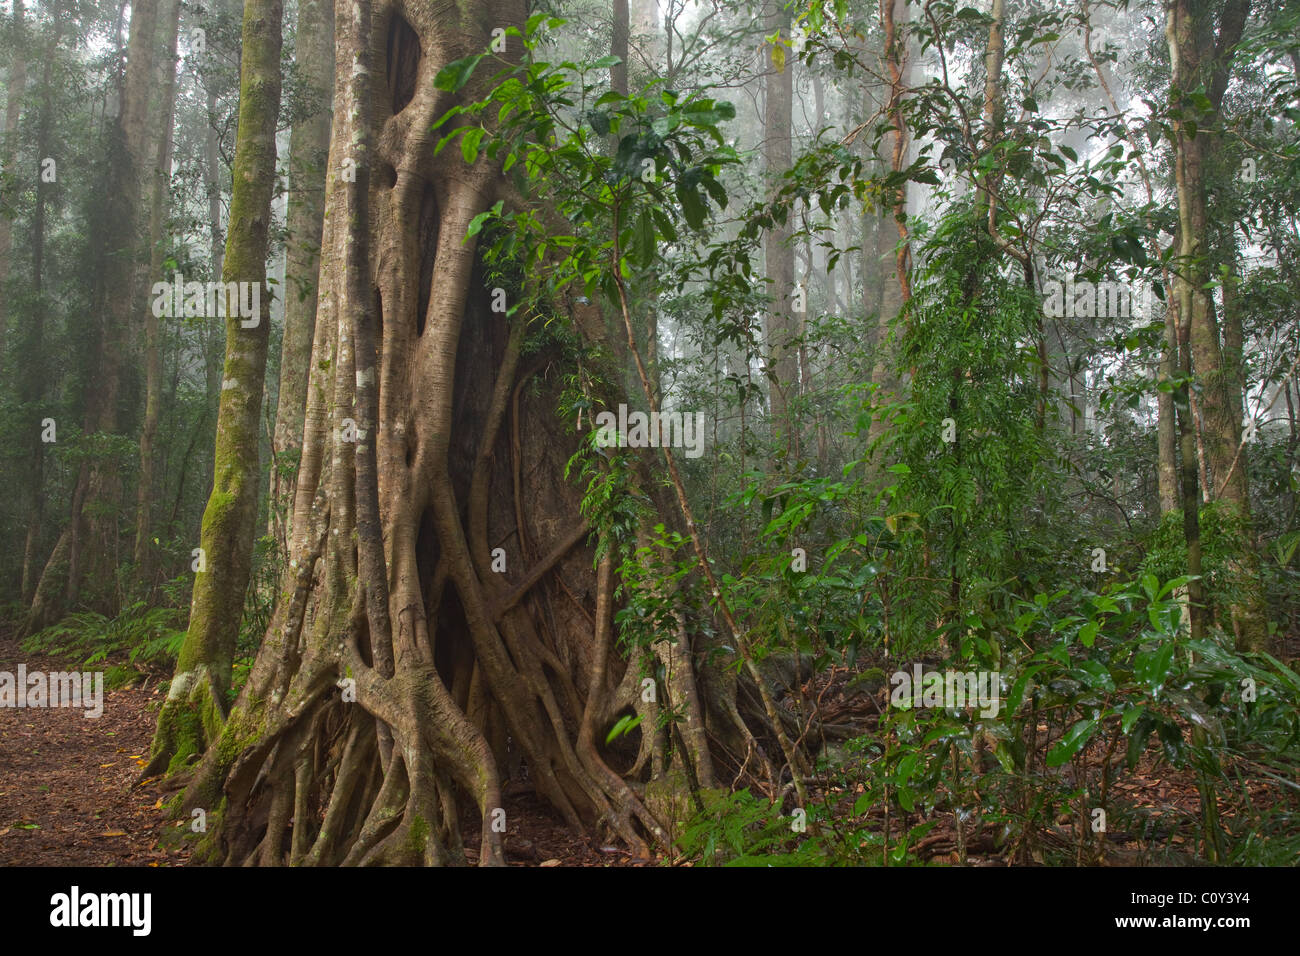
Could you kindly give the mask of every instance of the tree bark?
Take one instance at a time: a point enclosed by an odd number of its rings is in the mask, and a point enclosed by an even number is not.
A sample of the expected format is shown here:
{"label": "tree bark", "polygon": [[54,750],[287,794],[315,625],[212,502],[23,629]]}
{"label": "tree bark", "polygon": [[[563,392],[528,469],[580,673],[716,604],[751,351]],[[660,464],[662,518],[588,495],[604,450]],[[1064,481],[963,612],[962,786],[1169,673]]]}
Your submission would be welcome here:
{"label": "tree bark", "polygon": [[[771,303],[765,314],[765,340],[769,403],[773,435],[780,440],[791,462],[798,454],[797,424],[789,409],[799,390],[794,307],[794,250],[792,244],[794,210],[790,210],[783,221],[775,222],[764,234],[764,259]],[[780,179],[792,166],[792,121],[794,54],[788,47],[769,44],[769,68],[764,81],[763,154],[770,200],[774,200],[780,188]],[[788,39],[790,34],[790,15],[782,0],[767,0],[764,15],[766,33]]]}
{"label": "tree bark", "polygon": [[272,194],[276,177],[276,128],[280,107],[281,0],[246,0],[243,19],[239,118],[222,281],[257,290],[257,313],[245,320],[229,285],[225,313],[226,351],[218,417],[214,464],[214,485],[203,517],[200,541],[202,568],[195,577],[189,626],[167,698],[162,707],[146,773],[156,773],[201,752],[220,729],[225,713],[245,593],[250,578],[260,473],[259,428],[270,321],[265,279]]}
{"label": "tree bark", "polygon": [[[13,51],[7,76],[5,113],[3,139],[0,143],[0,168],[7,173],[12,171],[17,153],[17,141],[18,123],[26,88],[26,41],[22,0],[14,0],[13,22],[11,40]],[[0,377],[4,376],[5,368],[8,321],[8,302],[5,294],[11,263],[13,221],[9,215],[0,213]]]}
{"label": "tree bark", "polygon": [[331,0],[302,0],[298,14],[296,56],[300,74],[309,86],[311,113],[295,125],[291,135],[289,156],[288,241],[284,327],[271,476],[270,522],[286,558],[292,536],[292,515],[297,468],[301,454],[310,360],[318,300],[320,255],[325,199],[326,168],[329,146],[334,42]]}
{"label": "tree bark", "polygon": [[[1212,7],[1206,0],[1170,0],[1168,35],[1172,63],[1171,100],[1183,116],[1175,120],[1175,172],[1179,217],[1178,276],[1176,282],[1184,324],[1199,391],[1193,400],[1199,412],[1206,463],[1206,499],[1220,503],[1231,527],[1238,527],[1242,543],[1229,558],[1237,583],[1246,595],[1231,608],[1232,624],[1239,646],[1258,649],[1267,642],[1262,594],[1258,586],[1258,559],[1249,543],[1251,522],[1247,468],[1242,441],[1242,423],[1232,400],[1235,375],[1222,347],[1210,282],[1213,272],[1206,164],[1214,142],[1213,130],[1219,121],[1221,101],[1229,79],[1233,53],[1241,37],[1250,7],[1249,0],[1230,0],[1220,13],[1217,32],[1213,30]],[[1189,95],[1203,84],[1210,109],[1197,109]],[[1197,130],[1188,129],[1187,116],[1195,119]],[[1184,496],[1184,503],[1190,507],[1197,499]]]}
{"label": "tree bark", "polygon": [[[164,232],[168,208],[172,153],[180,0],[164,0],[162,49],[164,54],[157,72],[161,91],[153,137],[155,162],[149,180],[149,279],[158,279],[162,276],[164,260]],[[136,510],[136,534],[133,553],[136,581],[148,587],[153,581],[153,551],[150,547],[153,527],[151,505],[154,498],[154,466],[157,455],[156,443],[161,403],[162,363],[159,319],[147,301],[144,313],[144,360],[146,375],[145,413],[141,432]]]}
{"label": "tree bark", "polygon": [[[437,89],[433,80],[446,64],[488,49],[491,27],[521,26],[527,13],[522,0],[464,3],[453,11],[425,2],[362,1],[338,8],[334,112],[322,247],[321,286],[290,555],[276,607],[246,685],[185,789],[183,807],[208,809],[211,861],[272,864],[501,863],[505,781],[523,763],[533,790],[575,828],[601,827],[639,852],[669,840],[627,749],[602,746],[600,733],[621,714],[642,713],[640,672],[613,652],[613,562],[595,563],[578,515],[580,491],[561,477],[580,441],[553,413],[572,356],[554,345],[522,362],[532,313],[527,302],[509,319],[489,308],[495,296],[467,226],[496,200],[518,201],[485,153],[465,164],[453,149],[435,157],[430,126],[452,106],[483,97],[482,78],[455,95]],[[691,694],[691,681],[674,681],[674,706],[687,708],[686,750],[696,752],[731,717],[707,713],[719,692]],[[569,303],[569,316],[591,346],[608,347],[598,306]],[[477,847],[462,845],[460,812],[471,805],[479,818]],[[686,634],[674,664],[699,668]],[[755,740],[737,715],[732,730]]]}
{"label": "tree bark", "polygon": [[612,90],[627,95],[629,88],[629,43],[630,33],[629,4],[628,0],[612,0],[612,14],[611,55],[619,58],[620,62],[613,65],[610,70]]}

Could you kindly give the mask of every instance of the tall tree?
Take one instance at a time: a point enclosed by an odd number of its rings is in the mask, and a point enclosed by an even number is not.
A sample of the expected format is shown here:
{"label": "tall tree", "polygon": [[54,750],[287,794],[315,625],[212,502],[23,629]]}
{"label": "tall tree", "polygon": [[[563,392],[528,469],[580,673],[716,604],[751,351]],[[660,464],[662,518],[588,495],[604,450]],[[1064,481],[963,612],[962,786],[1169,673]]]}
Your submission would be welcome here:
{"label": "tall tree", "polygon": [[[91,386],[83,427],[86,433],[112,437],[117,428],[117,399],[122,339],[117,322],[130,305],[130,290],[138,248],[139,180],[136,164],[142,144],[151,48],[156,9],[151,0],[143,0],[132,13],[126,65],[118,92],[118,110],[107,129],[108,164],[104,218],[122,226],[119,233],[104,232],[94,239],[97,324],[91,331],[98,348],[91,362]],[[65,608],[76,604],[81,588],[83,542],[93,528],[108,538],[96,552],[96,565],[102,572],[117,553],[116,528],[116,467],[108,455],[87,456],[79,465],[72,498],[72,513],[37,579],[34,572],[44,500],[34,502],[28,519],[23,578],[31,583],[31,604],[24,627],[33,631],[57,619]],[[45,309],[44,289],[45,213],[48,185],[41,176],[37,184],[32,250],[36,311],[32,334],[36,351],[42,349]],[[43,69],[42,116],[38,133],[38,154],[47,151],[54,116],[52,69],[64,25],[64,9],[56,3]],[[44,496],[43,446],[34,446],[35,475],[30,488],[35,497]],[[30,394],[40,394],[45,382],[38,380]]]}
{"label": "tall tree", "polygon": [[[460,74],[450,65],[489,51],[494,27],[522,26],[527,14],[522,0],[465,3],[453,14],[436,4],[360,0],[335,21],[339,54],[322,254],[322,280],[289,565],[261,649],[216,745],[209,747],[184,796],[185,808],[225,806],[209,847],[219,860],[294,864],[501,862],[502,779],[522,757],[535,790],[574,828],[604,823],[635,848],[668,840],[656,814],[611,762],[595,731],[634,709],[644,691],[639,670],[614,651],[612,561],[594,563],[575,488],[561,477],[581,442],[554,412],[561,384],[544,370],[576,363],[557,341],[528,358],[526,332],[543,326],[526,291],[480,260],[475,222],[497,202],[529,209],[484,150],[438,153],[428,129],[451,108],[479,101],[488,81],[478,75],[462,90],[437,78]],[[716,680],[710,696],[672,701],[686,712],[683,735],[704,740],[704,727],[765,763],[744,741],[735,682]],[[609,349],[598,308],[576,301],[567,306],[576,332],[594,348]],[[461,813],[471,802],[481,822],[477,848],[462,845]],[[492,307],[505,293],[526,306],[509,317]],[[623,331],[633,327],[623,302]]]}
{"label": "tall tree", "polygon": [[[148,239],[149,243],[148,277],[151,281],[162,277],[165,250],[164,239],[171,174],[176,87],[177,50],[180,9],[180,0],[162,0],[161,49],[157,71],[159,93],[157,107],[152,113],[153,162],[146,178],[149,215]],[[147,584],[152,580],[153,552],[150,546],[153,532],[152,505],[155,493],[154,463],[158,455],[157,441],[162,391],[162,355],[159,318],[147,301],[143,310],[143,351],[145,370],[145,408],[141,433],[133,558],[137,581]]]}
{"label": "tall tree", "polygon": [[[891,227],[883,218],[875,223],[874,263],[870,273],[879,277],[875,299],[877,313],[874,334],[875,355],[871,378],[877,389],[877,404],[897,400],[901,383],[896,372],[896,351],[889,336],[894,323],[911,298],[911,251],[908,220],[908,184],[904,179],[887,195],[885,215],[894,222]],[[889,169],[896,174],[906,166],[910,135],[906,99],[913,59],[909,54],[910,42],[907,26],[907,0],[880,0],[879,16],[883,40],[883,58],[888,79],[884,108],[890,127]],[[883,434],[887,423],[884,416],[873,417],[869,430],[869,443],[873,443]],[[868,271],[864,260],[864,289]],[[868,98],[869,109],[875,100]]]}
{"label": "tall tree", "polygon": [[[260,474],[259,431],[270,324],[265,280],[272,198],[276,175],[276,134],[281,94],[280,63],[283,7],[281,0],[245,0],[243,20],[239,112],[230,214],[224,260],[226,349],[216,436],[213,488],[203,518],[189,625],[166,702],[162,707],[146,773],[156,772],[201,751],[220,729],[225,714],[242,609],[250,577]],[[259,307],[252,317],[241,316],[241,301],[253,301],[252,289]]]}
{"label": "tall tree", "polygon": [[[4,126],[0,141],[0,171],[6,176],[12,176],[17,150],[18,124],[26,87],[26,41],[22,0],[14,0],[14,7],[11,40],[13,51],[7,76]],[[8,323],[8,300],[6,288],[10,274],[13,228],[13,211],[0,208],[0,377],[4,374]]]}
{"label": "tall tree", "polygon": [[[1208,482],[1204,498],[1219,502],[1241,528],[1243,545],[1231,557],[1244,597],[1232,606],[1232,627],[1241,646],[1260,647],[1267,639],[1257,583],[1257,560],[1249,540],[1250,515],[1249,484],[1241,421],[1232,393],[1239,388],[1231,357],[1225,357],[1210,280],[1215,273],[1208,193],[1211,175],[1210,162],[1223,98],[1229,82],[1235,50],[1241,39],[1250,8],[1250,0],[1230,0],[1220,9],[1205,0],[1170,0],[1167,35],[1171,61],[1171,106],[1175,112],[1175,175],[1179,217],[1176,291],[1185,338],[1181,346],[1190,352],[1190,362],[1183,360],[1184,370],[1195,371]],[[1198,496],[1188,496],[1184,485],[1184,509],[1192,509]]]}
{"label": "tall tree", "polygon": [[[764,233],[765,268],[771,304],[765,314],[764,331],[771,423],[791,458],[798,455],[797,424],[790,412],[790,403],[798,393],[798,353],[794,343],[797,332],[794,267],[793,216],[792,212]],[[780,186],[779,180],[792,166],[792,117],[794,57],[789,46],[791,17],[784,0],[766,0],[764,14],[765,32],[780,39],[768,44],[769,68],[764,81],[763,159],[770,197],[774,197]]]}
{"label": "tall tree", "polygon": [[[28,408],[38,408],[47,392],[45,347],[47,311],[46,277],[47,206],[51,185],[38,175],[31,233],[33,307],[24,339],[24,350],[30,357],[18,376],[20,398]],[[24,603],[33,600],[39,548],[45,517],[45,466],[46,444],[40,440],[37,416],[33,416],[28,425],[29,459],[27,526],[23,552],[21,596]],[[36,155],[43,159],[49,155],[56,106],[53,76],[53,70],[64,25],[60,6],[56,4],[44,53],[41,75]]]}

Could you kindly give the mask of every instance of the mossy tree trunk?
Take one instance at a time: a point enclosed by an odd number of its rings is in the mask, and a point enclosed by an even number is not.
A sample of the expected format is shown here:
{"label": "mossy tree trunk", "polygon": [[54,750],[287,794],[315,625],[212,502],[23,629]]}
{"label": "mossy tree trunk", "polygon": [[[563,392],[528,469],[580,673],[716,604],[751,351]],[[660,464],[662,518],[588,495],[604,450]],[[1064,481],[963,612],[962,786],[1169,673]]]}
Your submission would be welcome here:
{"label": "mossy tree trunk", "polygon": [[232,194],[222,277],[229,293],[231,282],[258,289],[259,312],[247,319],[240,314],[240,295],[229,295],[225,308],[226,349],[217,424],[213,488],[203,516],[200,539],[201,565],[195,577],[189,626],[167,699],[161,710],[146,775],[176,767],[203,751],[219,730],[225,712],[243,604],[250,577],[260,478],[258,434],[269,336],[269,297],[265,285],[272,194],[276,177],[276,131],[281,95],[280,71],[282,0],[246,0],[243,20],[239,116],[232,176]]}

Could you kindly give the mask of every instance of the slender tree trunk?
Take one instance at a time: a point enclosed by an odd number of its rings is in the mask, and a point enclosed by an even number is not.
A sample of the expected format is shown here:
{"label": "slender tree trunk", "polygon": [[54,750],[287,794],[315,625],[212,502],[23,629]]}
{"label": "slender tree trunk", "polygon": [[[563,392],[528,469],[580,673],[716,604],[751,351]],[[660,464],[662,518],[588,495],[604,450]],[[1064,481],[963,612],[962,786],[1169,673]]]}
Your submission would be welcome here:
{"label": "slender tree trunk", "polygon": [[629,65],[629,47],[630,29],[628,0],[612,0],[612,18],[611,55],[619,58],[620,62],[611,66],[611,89],[626,95],[628,91]]}
{"label": "slender tree trunk", "polygon": [[[47,190],[46,185],[38,176],[31,242],[32,255],[33,303],[31,320],[24,339],[24,352],[30,359],[19,375],[19,396],[25,406],[38,407],[46,388],[44,341],[46,312],[44,255],[45,251]],[[28,510],[21,581],[21,597],[25,603],[33,601],[39,588],[35,579],[45,508],[45,443],[40,440],[38,420],[34,419],[28,424],[31,467],[28,484]],[[63,24],[56,8],[55,21],[42,70],[40,117],[38,131],[37,154],[42,157],[48,147],[53,120],[54,100],[52,84],[52,66]],[[47,622],[44,614],[32,614],[30,623],[36,627]]]}
{"label": "slender tree trunk", "polygon": [[[18,124],[26,87],[26,42],[22,0],[13,0],[14,9],[11,42],[13,51],[8,73],[6,91],[7,95],[3,133],[3,139],[0,143],[0,168],[7,172],[12,171],[17,153],[17,140]],[[13,221],[5,211],[0,210],[0,378],[4,377],[7,345],[8,303],[6,292],[11,262]]]}
{"label": "slender tree trunk", "polygon": [[[889,198],[889,213],[895,224],[891,228],[882,220],[876,223],[877,268],[880,275],[876,339],[877,349],[871,379],[876,388],[875,404],[882,405],[898,400],[902,385],[897,370],[896,351],[889,338],[894,323],[911,298],[909,227],[907,223],[907,186],[905,182],[899,184]],[[892,127],[889,164],[892,171],[897,172],[904,168],[909,144],[908,122],[903,107],[911,64],[906,26],[907,0],[880,0],[879,11],[884,43],[883,55],[889,77],[886,111]],[[872,446],[884,433],[887,422],[877,415],[869,426],[868,441]],[[891,276],[885,263],[891,261],[894,265]]]}
{"label": "slender tree trunk", "polygon": [[[218,104],[215,94],[207,92],[207,109],[208,125],[205,131],[205,150],[204,177],[207,196],[210,251],[210,276],[215,282],[222,274],[225,242],[222,224],[222,186],[220,150],[216,125]],[[221,328],[214,323],[205,323],[203,333],[206,392],[210,415],[215,419],[219,396],[221,373]]]}
{"label": "slender tree trunk", "polygon": [[[790,210],[783,222],[774,222],[764,235],[764,254],[771,304],[765,314],[765,339],[769,402],[773,435],[778,436],[791,460],[798,455],[797,424],[789,408],[799,389],[794,308],[794,250],[792,244],[794,210]],[[763,155],[770,200],[775,198],[782,177],[792,166],[792,123],[794,55],[787,47],[773,44],[769,49],[771,57],[764,83]],[[788,39],[790,34],[790,16],[782,0],[766,0],[765,31]]]}
{"label": "slender tree trunk", "polygon": [[[1244,597],[1231,608],[1232,624],[1239,646],[1257,648],[1266,643],[1265,612],[1258,583],[1258,561],[1250,542],[1251,526],[1247,465],[1242,440],[1242,423],[1231,398],[1236,375],[1222,345],[1209,281],[1213,273],[1206,163],[1212,149],[1219,108],[1229,78],[1233,51],[1240,39],[1249,10],[1249,0],[1231,0],[1220,12],[1217,35],[1212,28],[1212,6],[1205,0],[1170,0],[1168,34],[1173,71],[1171,81],[1174,107],[1184,115],[1175,120],[1175,175],[1179,211],[1178,284],[1181,315],[1199,390],[1192,401],[1199,414],[1206,461],[1206,500],[1219,502],[1240,531],[1243,544],[1230,559],[1237,585]],[[1189,94],[1204,84],[1210,109],[1196,109]],[[1197,119],[1198,132],[1194,136],[1187,126],[1186,116]],[[1184,495],[1187,506],[1199,500]]]}
{"label": "slender tree trunk", "polygon": [[[36,572],[45,508],[45,444],[39,439],[40,423],[35,417],[29,424],[31,468],[28,487],[28,510],[23,562],[21,593],[30,610],[23,630],[36,630],[53,622],[62,610],[61,593],[66,584],[72,535],[70,527],[64,529],[38,579]],[[45,256],[48,185],[38,176],[32,234],[33,315],[24,339],[24,352],[29,358],[21,372],[19,394],[27,407],[38,407],[47,387],[44,342],[47,307],[45,296]],[[64,25],[61,4],[53,7],[53,22],[42,68],[40,117],[37,136],[37,155],[43,157],[47,154],[52,136],[55,104],[52,72]]]}
{"label": "slender tree trunk", "polygon": [[300,75],[309,86],[311,114],[296,124],[291,134],[289,160],[288,241],[283,339],[271,475],[271,496],[269,520],[286,557],[291,533],[295,480],[302,448],[310,357],[315,329],[331,113],[334,42],[333,37],[333,10],[330,0],[301,0],[298,15],[296,56]]}
{"label": "slender tree trunk", "polygon": [[[1160,513],[1164,515],[1176,511],[1181,505],[1179,481],[1179,461],[1175,398],[1174,391],[1160,391],[1158,395],[1158,484]],[[1177,367],[1178,343],[1177,321],[1178,311],[1176,297],[1171,293],[1166,304],[1164,319],[1165,338],[1159,366],[1159,381],[1171,380]]]}
{"label": "slender tree trunk", "polygon": [[[214,487],[203,516],[200,542],[202,566],[195,578],[189,626],[167,698],[162,707],[146,773],[156,773],[202,752],[218,732],[224,719],[245,594],[250,579],[260,474],[259,431],[270,324],[266,272],[272,194],[276,177],[276,130],[281,98],[280,58],[283,8],[280,0],[246,0],[243,19],[239,119],[232,176],[232,195],[222,280],[243,286],[239,295],[226,294],[226,347],[214,460]],[[250,318],[239,315],[245,289],[257,291],[258,307]]]}
{"label": "slender tree trunk", "polygon": [[[176,83],[178,29],[180,13],[180,0],[163,0],[162,17],[163,32],[162,57],[157,71],[160,93],[155,132],[155,162],[149,180],[149,280],[161,279],[164,265],[164,234],[168,212]],[[160,323],[147,299],[144,311],[144,360],[146,375],[145,411],[141,435],[136,510],[136,534],[133,551],[136,581],[148,587],[152,582],[154,552],[150,546],[153,530],[152,507],[155,491],[154,467],[158,452],[156,445],[163,383]]]}

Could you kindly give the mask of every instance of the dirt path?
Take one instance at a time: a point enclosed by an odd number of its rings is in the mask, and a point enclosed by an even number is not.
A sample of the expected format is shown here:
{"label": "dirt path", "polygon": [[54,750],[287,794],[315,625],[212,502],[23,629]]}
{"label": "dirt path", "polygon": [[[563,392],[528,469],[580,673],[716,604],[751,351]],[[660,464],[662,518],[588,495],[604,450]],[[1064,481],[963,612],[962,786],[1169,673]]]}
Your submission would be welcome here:
{"label": "dirt path", "polygon": [[[154,711],[148,705],[160,699],[154,679],[138,687],[104,691],[102,716],[87,719],[82,708],[0,708],[0,865],[166,866],[185,862],[186,850],[158,850],[159,835],[166,825],[157,789],[131,789],[151,741]],[[24,654],[12,638],[0,639],[0,670],[15,674],[21,662],[29,672],[67,671],[76,669],[51,658]]]}

